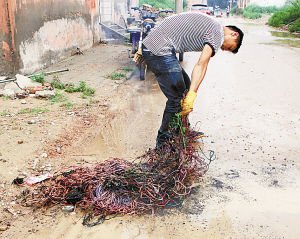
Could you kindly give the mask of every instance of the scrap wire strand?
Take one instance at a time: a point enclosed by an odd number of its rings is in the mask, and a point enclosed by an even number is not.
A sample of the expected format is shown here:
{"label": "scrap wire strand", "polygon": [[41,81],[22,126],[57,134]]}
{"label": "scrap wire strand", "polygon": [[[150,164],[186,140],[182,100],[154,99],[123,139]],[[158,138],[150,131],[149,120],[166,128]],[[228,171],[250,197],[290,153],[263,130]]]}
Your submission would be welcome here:
{"label": "scrap wire strand", "polygon": [[[197,137],[190,131],[187,116],[177,118],[173,123],[170,128],[171,133],[180,132],[174,138],[171,143],[165,144],[162,148],[150,149],[143,155],[130,162],[124,159],[116,158],[100,163],[93,164],[92,167],[73,166],[63,168],[54,173],[54,177],[38,189],[38,194],[32,194],[32,199],[26,199],[36,205],[43,206],[74,204],[76,207],[86,211],[91,211],[93,215],[100,215],[104,217],[116,214],[142,214],[148,212],[152,212],[158,208],[162,208],[166,206],[177,206],[182,204],[185,197],[191,193],[191,186],[194,181],[205,174],[214,158],[215,154],[212,150],[208,157],[204,154],[203,150],[199,147],[204,157],[202,157],[196,152],[196,148],[193,144]],[[170,203],[178,198],[180,202],[176,204]],[[205,163],[207,159],[210,163]]]}

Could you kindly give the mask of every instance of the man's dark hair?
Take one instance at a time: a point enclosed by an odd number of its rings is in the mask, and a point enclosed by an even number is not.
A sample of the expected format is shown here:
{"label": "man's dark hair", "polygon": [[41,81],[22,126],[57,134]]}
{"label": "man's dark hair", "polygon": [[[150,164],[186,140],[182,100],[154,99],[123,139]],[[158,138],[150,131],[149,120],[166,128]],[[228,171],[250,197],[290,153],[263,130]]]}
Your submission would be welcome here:
{"label": "man's dark hair", "polygon": [[229,26],[225,26],[227,27],[234,31],[238,33],[239,35],[237,39],[237,45],[236,49],[231,52],[235,54],[237,53],[239,49],[242,44],[244,34],[238,27],[231,25],[227,25]]}

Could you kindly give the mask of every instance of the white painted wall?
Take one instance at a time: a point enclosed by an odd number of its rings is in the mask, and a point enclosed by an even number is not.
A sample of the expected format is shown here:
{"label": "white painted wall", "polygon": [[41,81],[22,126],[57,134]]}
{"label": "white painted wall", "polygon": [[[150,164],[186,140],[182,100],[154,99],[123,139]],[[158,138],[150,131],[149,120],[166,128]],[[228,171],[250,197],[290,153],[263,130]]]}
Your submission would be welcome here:
{"label": "white painted wall", "polygon": [[105,23],[106,22],[111,22],[113,18],[113,13],[114,1],[110,0],[100,0],[100,10],[101,22]]}

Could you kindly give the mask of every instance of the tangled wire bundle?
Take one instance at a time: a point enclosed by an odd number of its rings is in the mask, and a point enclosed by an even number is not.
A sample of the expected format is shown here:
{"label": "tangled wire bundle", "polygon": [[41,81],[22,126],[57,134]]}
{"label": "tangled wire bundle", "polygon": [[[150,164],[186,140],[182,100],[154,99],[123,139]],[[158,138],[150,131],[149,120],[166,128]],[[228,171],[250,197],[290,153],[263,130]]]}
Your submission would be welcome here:
{"label": "tangled wire bundle", "polygon": [[177,116],[170,128],[172,142],[167,143],[160,148],[152,149],[148,151],[133,162],[122,159],[116,158],[97,164],[92,167],[77,167],[67,171],[62,170],[55,174],[51,180],[45,183],[37,189],[38,193],[33,194],[26,199],[38,207],[49,206],[58,204],[67,205],[72,204],[94,215],[99,215],[104,216],[115,214],[139,214],[154,210],[168,205],[173,206],[179,205],[183,198],[190,193],[191,186],[194,181],[205,174],[208,169],[208,164],[205,160],[195,148],[196,135],[189,129],[187,117]]}

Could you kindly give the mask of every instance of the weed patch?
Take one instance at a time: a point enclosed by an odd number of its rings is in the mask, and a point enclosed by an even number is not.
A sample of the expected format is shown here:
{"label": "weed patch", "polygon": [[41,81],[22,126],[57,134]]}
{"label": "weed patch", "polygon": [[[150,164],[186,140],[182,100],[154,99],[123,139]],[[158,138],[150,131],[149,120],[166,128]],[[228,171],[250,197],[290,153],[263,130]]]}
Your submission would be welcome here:
{"label": "weed patch", "polygon": [[86,82],[84,81],[82,81],[80,82],[78,87],[73,87],[75,86],[68,88],[64,90],[69,93],[78,92],[82,92],[83,94],[81,95],[88,96],[93,96],[95,92],[95,89],[93,89],[89,87],[86,86]]}
{"label": "weed patch", "polygon": [[8,95],[4,95],[3,94],[2,99],[6,101],[9,100],[9,96]]}
{"label": "weed patch", "polygon": [[10,112],[5,110],[5,111],[0,112],[0,116],[5,116],[10,114]]}
{"label": "weed patch", "polygon": [[71,109],[76,105],[74,103],[68,102],[66,103],[61,105],[60,107],[67,109]]}
{"label": "weed patch", "polygon": [[29,114],[31,113],[36,114],[40,114],[45,113],[49,111],[49,109],[44,108],[40,108],[36,107],[38,108],[31,108],[33,109],[28,108],[21,110],[16,114]]}
{"label": "weed patch", "polygon": [[273,14],[268,21],[268,25],[276,27],[282,27],[286,25],[289,25],[288,29],[293,32],[298,31],[300,31],[300,0],[296,0],[295,2],[292,2],[283,8]]}
{"label": "weed patch", "polygon": [[87,106],[91,106],[91,105],[99,103],[99,100],[95,100],[91,98],[88,103],[87,101],[84,105]]}
{"label": "weed patch", "polygon": [[59,92],[57,89],[55,92],[55,95],[53,96],[51,100],[51,104],[57,103],[64,102],[68,100],[62,93],[63,92]]}
{"label": "weed patch", "polygon": [[288,32],[278,31],[270,31],[271,35],[276,37],[287,38],[300,38],[300,36],[298,35],[293,34]]}
{"label": "weed patch", "polygon": [[283,39],[282,39],[279,39],[275,40],[275,41],[280,43],[290,45],[288,46],[300,48],[300,40]]}
{"label": "weed patch", "polygon": [[54,78],[51,83],[51,86],[57,89],[63,90],[68,93],[80,92],[84,93],[82,95],[86,97],[91,96],[93,96],[95,92],[95,89],[88,87],[87,86],[85,81],[82,81],[80,82],[78,87],[74,87],[76,86],[72,83],[73,84],[65,84],[61,82],[58,78]]}
{"label": "weed patch", "polygon": [[133,71],[133,68],[123,67],[122,70],[126,72],[130,72]]}
{"label": "weed patch", "polygon": [[62,83],[58,78],[59,77],[55,76],[54,77],[51,82],[50,84],[53,88],[63,90],[66,88],[66,84]]}
{"label": "weed patch", "polygon": [[114,73],[109,74],[104,77],[109,78],[111,79],[114,80],[128,79],[127,78],[126,74],[118,72],[114,72]]}
{"label": "weed patch", "polygon": [[241,9],[236,6],[233,9],[232,7],[231,13],[233,14],[240,15],[242,14],[245,18],[252,19],[257,19],[262,17],[262,14],[266,14],[265,13],[269,14],[274,12],[278,10],[279,9],[275,6],[262,7],[254,4],[248,6],[244,9]]}
{"label": "weed patch", "polygon": [[45,83],[45,74],[43,73],[39,74],[33,74],[29,76],[30,79],[36,82],[43,84]]}
{"label": "weed patch", "polygon": [[290,32],[299,32],[300,30],[300,15],[299,17],[295,22],[290,25],[288,29],[289,29]]}

